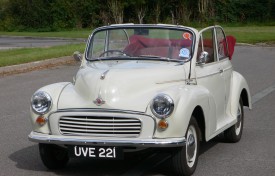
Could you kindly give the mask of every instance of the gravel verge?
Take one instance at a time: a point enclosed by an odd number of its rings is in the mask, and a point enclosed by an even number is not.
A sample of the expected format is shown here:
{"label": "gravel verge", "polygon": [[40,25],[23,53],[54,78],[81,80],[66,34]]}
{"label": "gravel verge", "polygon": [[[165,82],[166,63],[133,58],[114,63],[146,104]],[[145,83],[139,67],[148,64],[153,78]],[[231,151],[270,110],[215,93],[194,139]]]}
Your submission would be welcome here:
{"label": "gravel verge", "polygon": [[50,68],[62,65],[75,64],[78,62],[74,60],[72,56],[65,56],[63,57],[50,59],[39,61],[28,63],[16,65],[8,66],[4,67],[0,67],[0,77],[3,77],[9,75],[18,74],[36,70],[47,69],[45,68]]}

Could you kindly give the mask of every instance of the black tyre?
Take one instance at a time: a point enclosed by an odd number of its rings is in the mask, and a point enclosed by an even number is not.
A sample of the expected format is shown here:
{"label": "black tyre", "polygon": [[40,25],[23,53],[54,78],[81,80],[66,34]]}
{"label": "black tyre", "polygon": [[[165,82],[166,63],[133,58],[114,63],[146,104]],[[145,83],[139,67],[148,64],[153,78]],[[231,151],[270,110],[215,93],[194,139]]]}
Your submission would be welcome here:
{"label": "black tyre", "polygon": [[69,158],[68,153],[66,149],[56,145],[50,144],[39,144],[39,150],[41,159],[44,165],[49,169],[60,169],[65,167],[69,160]]}
{"label": "black tyre", "polygon": [[225,140],[228,142],[234,143],[238,142],[241,138],[243,129],[244,119],[244,115],[242,99],[240,99],[239,102],[237,114],[237,123],[228,129],[224,132]]}
{"label": "black tyre", "polygon": [[191,119],[185,136],[186,138],[186,145],[183,147],[175,149],[177,150],[173,153],[172,158],[172,164],[177,175],[183,175],[188,176],[193,174],[195,170],[197,165],[199,152],[200,146],[200,137],[201,133],[199,127],[195,118],[191,116]]}

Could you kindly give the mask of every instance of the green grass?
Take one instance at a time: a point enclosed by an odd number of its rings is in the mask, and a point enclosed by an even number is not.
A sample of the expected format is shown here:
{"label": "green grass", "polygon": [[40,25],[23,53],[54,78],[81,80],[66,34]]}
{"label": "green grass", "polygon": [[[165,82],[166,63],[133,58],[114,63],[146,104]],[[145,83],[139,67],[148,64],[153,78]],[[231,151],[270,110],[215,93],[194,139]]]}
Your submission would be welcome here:
{"label": "green grass", "polygon": [[19,64],[48,59],[60,57],[64,56],[68,56],[72,55],[74,51],[79,51],[83,53],[84,52],[85,44],[72,44],[68,45],[56,46],[44,48],[26,48],[16,49],[4,50],[0,51],[0,67]]}
{"label": "green grass", "polygon": [[[253,43],[251,44],[262,42],[271,43],[275,43],[275,26],[259,26],[261,27],[253,26],[246,26],[241,27],[224,27],[224,29],[227,35],[232,35],[236,37],[237,38],[237,42],[242,43]],[[42,37],[52,37],[73,38],[83,38],[87,39],[92,30],[93,29],[84,29],[82,30],[78,30],[54,32],[1,32],[0,30],[0,35],[15,36],[23,36]]]}
{"label": "green grass", "polygon": [[[0,67],[11,65],[26,63],[36,61],[59,57],[72,55],[73,52],[79,50],[77,51],[83,52],[86,44],[71,44],[69,45],[57,46],[45,48],[27,48],[7,50],[0,50]],[[223,27],[227,35],[232,35],[236,37],[238,43],[249,43],[253,44],[258,43],[270,43],[275,44],[275,26],[263,26],[259,27],[255,26],[250,26],[246,27]],[[0,32],[0,35],[17,36],[22,36],[45,37],[51,37],[74,38],[83,38],[87,39],[88,35],[90,34],[92,30],[86,29],[87,30],[73,31],[51,32]]]}
{"label": "green grass", "polygon": [[236,37],[238,43],[249,43],[253,44],[258,43],[275,43],[275,26],[265,26],[261,27],[226,27],[224,28],[226,35],[232,35]]}

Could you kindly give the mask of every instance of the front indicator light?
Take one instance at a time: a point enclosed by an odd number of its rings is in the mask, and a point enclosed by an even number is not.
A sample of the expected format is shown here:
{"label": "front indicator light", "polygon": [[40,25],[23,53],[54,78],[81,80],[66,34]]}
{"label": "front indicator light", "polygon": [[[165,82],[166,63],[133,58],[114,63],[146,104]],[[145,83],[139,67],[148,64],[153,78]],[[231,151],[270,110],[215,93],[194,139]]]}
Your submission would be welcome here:
{"label": "front indicator light", "polygon": [[36,119],[36,123],[40,125],[40,126],[44,126],[42,125],[46,124],[47,120],[45,117],[41,116],[40,116]]}
{"label": "front indicator light", "polygon": [[168,122],[165,120],[160,120],[158,123],[158,128],[161,130],[166,130],[168,127]]}

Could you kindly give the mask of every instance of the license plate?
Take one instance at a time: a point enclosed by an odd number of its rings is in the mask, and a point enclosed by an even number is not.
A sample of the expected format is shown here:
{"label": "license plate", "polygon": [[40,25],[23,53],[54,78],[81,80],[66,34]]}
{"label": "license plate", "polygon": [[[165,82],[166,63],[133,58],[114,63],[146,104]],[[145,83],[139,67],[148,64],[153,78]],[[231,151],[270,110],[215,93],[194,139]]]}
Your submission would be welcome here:
{"label": "license plate", "polygon": [[69,149],[69,153],[71,157],[84,158],[105,159],[123,159],[123,149],[119,147],[106,147],[88,146],[69,146],[68,149]]}

